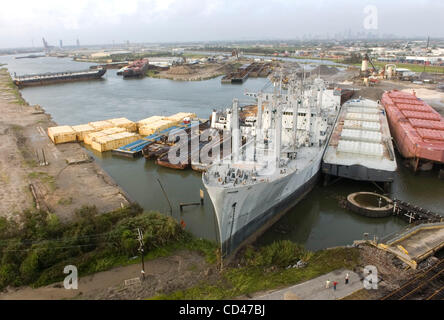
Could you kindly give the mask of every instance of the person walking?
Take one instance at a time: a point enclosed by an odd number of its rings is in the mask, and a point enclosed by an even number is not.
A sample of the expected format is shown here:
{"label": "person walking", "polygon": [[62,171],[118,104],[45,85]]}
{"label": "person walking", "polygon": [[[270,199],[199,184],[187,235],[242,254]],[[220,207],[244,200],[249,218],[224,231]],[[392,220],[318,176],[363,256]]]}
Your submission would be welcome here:
{"label": "person walking", "polygon": [[338,283],[339,282],[334,281],[333,283],[333,287],[336,292],[336,287]]}
{"label": "person walking", "polygon": [[326,280],[326,289],[328,289],[330,284],[330,280]]}
{"label": "person walking", "polygon": [[349,282],[349,273],[346,273],[345,280],[345,284],[348,284]]}

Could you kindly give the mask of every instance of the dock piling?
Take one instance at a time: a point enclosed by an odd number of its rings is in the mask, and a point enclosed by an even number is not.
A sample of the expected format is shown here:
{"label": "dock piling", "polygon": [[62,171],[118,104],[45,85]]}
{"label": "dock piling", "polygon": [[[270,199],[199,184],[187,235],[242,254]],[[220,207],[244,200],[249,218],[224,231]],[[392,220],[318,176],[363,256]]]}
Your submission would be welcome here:
{"label": "dock piling", "polygon": [[202,206],[204,203],[204,192],[201,188],[200,191],[200,202]]}
{"label": "dock piling", "polygon": [[204,202],[204,192],[201,188],[199,193],[200,197],[200,202],[190,202],[182,203],[184,202],[179,203],[180,212],[183,212],[183,208],[187,206],[203,206]]}

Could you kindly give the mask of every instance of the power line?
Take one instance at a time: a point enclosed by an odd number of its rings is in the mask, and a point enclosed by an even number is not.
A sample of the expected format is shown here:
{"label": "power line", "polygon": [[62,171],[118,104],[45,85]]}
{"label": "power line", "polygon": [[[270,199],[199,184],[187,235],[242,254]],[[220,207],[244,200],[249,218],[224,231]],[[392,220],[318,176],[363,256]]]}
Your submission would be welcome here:
{"label": "power line", "polygon": [[18,242],[31,245],[34,244],[42,244],[50,242],[63,242],[81,240],[98,238],[108,236],[108,237],[113,236],[120,236],[119,232],[114,231],[112,232],[99,234],[95,234],[87,235],[76,237],[61,238],[49,239],[36,240],[28,239],[6,239],[0,240],[0,247],[2,244],[6,244],[14,242]]}
{"label": "power line", "polygon": [[[96,246],[97,244],[106,243],[116,243],[114,242],[100,242],[102,243],[89,244],[77,245],[65,246],[61,246],[57,247],[57,246],[50,248],[53,249],[61,249],[74,248],[81,247]],[[11,249],[1,251],[3,252],[24,252],[29,251],[42,249],[40,248],[29,248],[27,249]]]}
{"label": "power line", "polygon": [[[40,245],[57,242],[61,243],[66,242],[73,241],[92,240],[96,240],[102,237],[107,237],[112,239],[121,236],[121,233],[117,231],[112,232],[95,234],[87,235],[76,237],[61,238],[51,239],[43,239],[38,241],[30,239],[6,239],[0,240],[0,247],[2,246],[4,247],[12,243],[22,244],[27,245]],[[95,243],[79,245],[71,245],[65,247],[89,246],[104,243],[117,243],[114,241],[96,241]],[[18,249],[17,251],[29,250],[33,250],[38,248],[31,248],[27,249]],[[13,250],[7,250],[3,252],[11,251],[15,251]],[[62,248],[61,246],[56,248]]]}

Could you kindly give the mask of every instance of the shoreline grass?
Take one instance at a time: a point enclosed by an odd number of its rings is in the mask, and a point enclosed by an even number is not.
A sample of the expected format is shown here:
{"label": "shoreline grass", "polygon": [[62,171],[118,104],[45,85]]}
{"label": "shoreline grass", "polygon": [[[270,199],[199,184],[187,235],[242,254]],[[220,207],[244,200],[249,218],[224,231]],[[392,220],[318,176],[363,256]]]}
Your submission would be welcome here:
{"label": "shoreline grass", "polygon": [[[179,250],[192,250],[201,253],[208,263],[215,263],[217,255],[217,249],[215,244],[209,241],[195,238],[188,232],[182,229],[178,222],[169,216],[154,212],[144,212],[142,208],[135,203],[127,207],[106,213],[99,213],[95,207],[83,207],[77,210],[74,220],[62,223],[56,215],[40,210],[26,210],[15,219],[7,219],[0,216],[0,290],[8,286],[17,286],[27,285],[33,287],[38,287],[54,283],[64,279],[63,268],[67,265],[74,265],[78,268],[78,272],[84,276],[116,267],[139,263],[141,259],[138,252],[139,243],[136,236],[136,231],[139,227],[144,230],[143,239],[147,260],[170,255]],[[40,173],[36,173],[32,176],[40,177]]]}
{"label": "shoreline grass", "polygon": [[199,284],[193,287],[183,290],[179,290],[168,294],[163,294],[148,298],[154,300],[185,300],[230,299],[255,293],[267,290],[278,289],[297,284],[317,277],[335,270],[343,268],[351,269],[355,268],[358,264],[359,253],[357,248],[336,248],[321,250],[313,253],[305,252],[310,254],[307,260],[308,265],[303,268],[286,268],[282,266],[270,265],[265,265],[257,266],[251,263],[240,267],[229,267],[221,273],[220,278],[214,283],[206,283],[203,281]]}
{"label": "shoreline grass", "polygon": [[4,68],[0,68],[0,73],[4,74],[2,75],[7,75],[9,79],[8,80],[5,84],[5,86],[11,90],[16,99],[14,102],[18,103],[20,105],[28,105],[28,104],[23,98],[18,88],[13,81],[8,71],[8,69],[3,67]]}

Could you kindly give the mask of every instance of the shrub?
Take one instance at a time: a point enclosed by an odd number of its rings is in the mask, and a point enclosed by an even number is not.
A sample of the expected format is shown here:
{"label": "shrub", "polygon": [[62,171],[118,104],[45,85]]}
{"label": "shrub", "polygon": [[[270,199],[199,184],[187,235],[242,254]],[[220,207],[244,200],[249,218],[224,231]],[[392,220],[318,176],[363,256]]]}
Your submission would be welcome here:
{"label": "shrub", "polygon": [[135,204],[107,213],[99,214],[96,207],[85,206],[77,210],[73,221],[63,224],[55,215],[42,211],[26,211],[21,214],[19,223],[4,219],[0,219],[0,289],[8,285],[17,285],[28,284],[34,286],[39,286],[64,279],[63,266],[70,264],[76,265],[79,271],[83,274],[105,270],[118,263],[127,261],[128,257],[137,255],[139,244],[137,237],[137,228],[142,228],[144,235],[145,252],[171,244],[175,245],[189,236],[177,223],[174,219],[155,212],[145,213],[139,205]]}
{"label": "shrub", "polygon": [[38,277],[39,269],[38,255],[37,250],[32,250],[25,259],[20,266],[20,276],[24,283],[29,283],[33,281]]}
{"label": "shrub", "polygon": [[292,242],[288,240],[281,240],[260,248],[258,251],[254,252],[251,248],[247,248],[245,252],[245,259],[247,260],[247,264],[251,266],[269,267],[270,266],[285,267],[291,264],[295,263],[299,260],[308,257],[307,252],[302,245]]}
{"label": "shrub", "polygon": [[18,269],[16,265],[14,264],[2,264],[0,267],[0,289],[2,289],[8,285],[12,284],[15,285],[19,285],[21,284],[19,275],[17,271]]}

